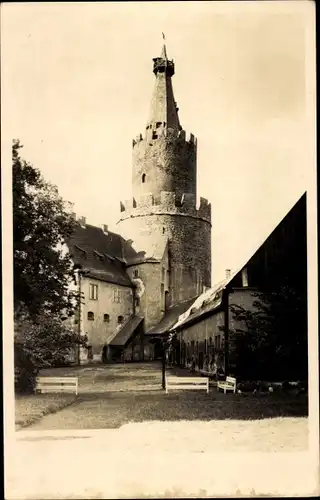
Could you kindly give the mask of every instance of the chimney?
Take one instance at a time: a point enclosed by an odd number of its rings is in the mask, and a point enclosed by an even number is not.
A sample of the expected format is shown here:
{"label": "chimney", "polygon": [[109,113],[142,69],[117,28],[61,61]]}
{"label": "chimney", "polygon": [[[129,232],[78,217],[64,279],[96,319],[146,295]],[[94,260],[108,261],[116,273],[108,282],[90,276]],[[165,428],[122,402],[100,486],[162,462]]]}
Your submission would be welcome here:
{"label": "chimney", "polygon": [[81,227],[84,228],[86,228],[86,217],[79,217],[78,222],[79,222]]}
{"label": "chimney", "polygon": [[231,274],[231,269],[226,269],[225,272],[226,279],[230,278]]}
{"label": "chimney", "polygon": [[102,229],[105,234],[108,234],[108,225],[102,224]]}
{"label": "chimney", "polygon": [[242,287],[248,287],[248,274],[246,266],[241,272],[242,283]]}

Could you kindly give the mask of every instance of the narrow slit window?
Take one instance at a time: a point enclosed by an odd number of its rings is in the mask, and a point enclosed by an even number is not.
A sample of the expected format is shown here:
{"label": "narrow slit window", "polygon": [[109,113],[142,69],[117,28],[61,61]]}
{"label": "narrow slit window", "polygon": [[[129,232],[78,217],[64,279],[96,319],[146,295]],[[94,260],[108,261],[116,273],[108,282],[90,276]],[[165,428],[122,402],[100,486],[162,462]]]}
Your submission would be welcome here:
{"label": "narrow slit window", "polygon": [[142,183],[145,183],[146,179],[146,176],[145,172],[142,176]]}

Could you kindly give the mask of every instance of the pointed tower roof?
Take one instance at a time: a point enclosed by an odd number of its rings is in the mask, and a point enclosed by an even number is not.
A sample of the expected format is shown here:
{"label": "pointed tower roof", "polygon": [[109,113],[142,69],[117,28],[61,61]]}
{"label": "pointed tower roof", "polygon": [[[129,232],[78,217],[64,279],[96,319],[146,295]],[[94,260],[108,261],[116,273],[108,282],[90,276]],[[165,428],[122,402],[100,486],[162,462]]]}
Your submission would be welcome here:
{"label": "pointed tower roof", "polygon": [[171,78],[174,74],[174,62],[168,59],[166,45],[163,44],[161,55],[153,59],[154,64],[153,71],[156,77],[155,85],[151,103],[151,110],[147,126],[160,123],[167,128],[171,128],[179,130],[181,129],[178,114],[178,109],[174,97]]}

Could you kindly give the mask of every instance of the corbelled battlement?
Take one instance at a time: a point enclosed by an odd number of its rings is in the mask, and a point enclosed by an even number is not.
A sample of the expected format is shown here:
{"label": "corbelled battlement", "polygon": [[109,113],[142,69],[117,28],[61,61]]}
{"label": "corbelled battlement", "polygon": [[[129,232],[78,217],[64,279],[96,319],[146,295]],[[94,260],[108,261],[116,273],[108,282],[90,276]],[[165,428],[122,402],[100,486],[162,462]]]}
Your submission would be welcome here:
{"label": "corbelled battlement", "polygon": [[191,133],[187,134],[185,130],[178,130],[173,128],[167,127],[163,123],[158,123],[153,126],[149,125],[146,129],[144,137],[141,133],[133,140],[132,144],[133,148],[140,145],[141,143],[145,144],[145,141],[152,141],[165,140],[169,141],[175,139],[185,142],[196,147],[197,143],[196,137]]}
{"label": "corbelled battlement", "polygon": [[181,196],[176,194],[175,192],[161,191],[160,197],[155,197],[150,193],[143,194],[137,198],[132,198],[120,203],[121,219],[125,219],[131,217],[146,215],[158,214],[162,213],[182,215],[188,215],[206,220],[206,221],[211,222],[211,205],[207,199],[201,197],[199,207],[196,206],[196,196],[192,193],[185,193]]}

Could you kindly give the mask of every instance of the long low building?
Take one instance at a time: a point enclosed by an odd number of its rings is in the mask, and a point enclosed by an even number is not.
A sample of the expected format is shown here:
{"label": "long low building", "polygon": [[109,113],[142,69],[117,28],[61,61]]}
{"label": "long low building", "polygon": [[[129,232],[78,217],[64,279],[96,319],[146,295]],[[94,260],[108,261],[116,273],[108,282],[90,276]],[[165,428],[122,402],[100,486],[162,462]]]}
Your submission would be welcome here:
{"label": "long low building", "polygon": [[[235,272],[227,272],[226,278],[214,287],[201,294],[179,318],[169,331],[177,334],[171,361],[182,366],[193,363],[195,370],[203,369],[204,364],[211,368],[223,370],[226,374],[236,374],[238,370],[236,332],[245,330],[244,322],[235,311],[241,311],[254,313],[257,309],[257,294],[262,293],[270,297],[288,287],[298,300],[299,311],[285,311],[286,302],[282,303],[279,317],[283,330],[284,337],[291,343],[293,334],[299,344],[300,357],[291,361],[297,364],[299,373],[306,373],[307,367],[307,255],[306,232],[306,192],[247,262]],[[265,361],[270,377],[272,375],[274,355],[271,351],[269,359]]]}

